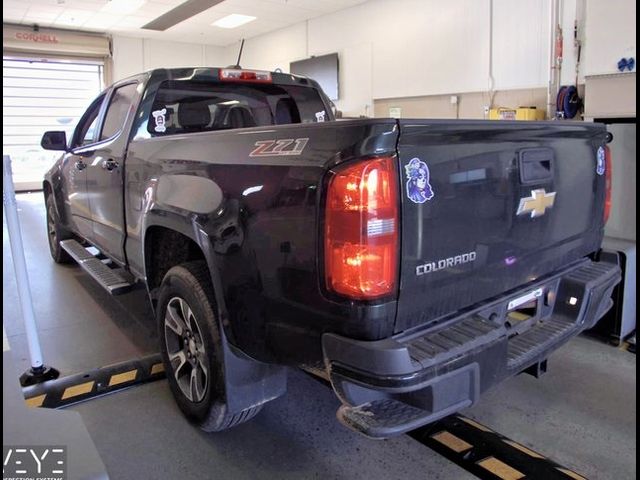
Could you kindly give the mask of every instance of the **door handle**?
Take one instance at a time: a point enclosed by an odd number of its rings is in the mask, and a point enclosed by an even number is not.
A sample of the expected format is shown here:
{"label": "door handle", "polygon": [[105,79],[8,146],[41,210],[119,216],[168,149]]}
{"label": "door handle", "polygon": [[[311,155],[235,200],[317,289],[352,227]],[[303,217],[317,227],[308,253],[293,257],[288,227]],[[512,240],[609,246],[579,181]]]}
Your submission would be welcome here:
{"label": "door handle", "polygon": [[102,168],[106,170],[111,171],[119,167],[119,163],[112,159],[107,159],[102,162]]}
{"label": "door handle", "polygon": [[527,148],[523,149],[518,152],[519,160],[519,168],[520,180],[523,185],[536,185],[542,182],[548,182],[553,180],[554,172],[554,152],[549,148],[544,147],[542,148]]}
{"label": "door handle", "polygon": [[87,164],[81,160],[78,160],[75,164],[77,170],[84,170],[87,166]]}

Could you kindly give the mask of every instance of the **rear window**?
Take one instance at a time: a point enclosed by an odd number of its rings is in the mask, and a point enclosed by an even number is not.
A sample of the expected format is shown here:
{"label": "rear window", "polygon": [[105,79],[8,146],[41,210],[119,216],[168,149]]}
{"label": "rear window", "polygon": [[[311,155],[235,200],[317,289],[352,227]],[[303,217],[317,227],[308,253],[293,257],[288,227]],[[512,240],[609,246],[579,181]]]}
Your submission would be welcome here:
{"label": "rear window", "polygon": [[218,83],[188,80],[170,80],[160,84],[147,125],[148,132],[155,136],[261,126],[298,123],[312,123],[325,121],[327,114],[318,91],[310,87],[278,85]]}

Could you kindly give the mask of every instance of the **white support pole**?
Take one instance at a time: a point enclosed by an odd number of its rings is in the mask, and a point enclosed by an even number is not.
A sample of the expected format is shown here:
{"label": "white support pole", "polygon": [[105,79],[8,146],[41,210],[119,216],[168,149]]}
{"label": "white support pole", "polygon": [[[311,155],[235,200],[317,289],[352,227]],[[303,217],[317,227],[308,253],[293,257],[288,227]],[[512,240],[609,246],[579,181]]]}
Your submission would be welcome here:
{"label": "white support pole", "polygon": [[43,359],[39,341],[27,271],[19,222],[11,168],[11,158],[7,155],[3,155],[3,196],[4,208],[9,235],[17,286],[26,332],[32,370],[37,371],[43,369]]}

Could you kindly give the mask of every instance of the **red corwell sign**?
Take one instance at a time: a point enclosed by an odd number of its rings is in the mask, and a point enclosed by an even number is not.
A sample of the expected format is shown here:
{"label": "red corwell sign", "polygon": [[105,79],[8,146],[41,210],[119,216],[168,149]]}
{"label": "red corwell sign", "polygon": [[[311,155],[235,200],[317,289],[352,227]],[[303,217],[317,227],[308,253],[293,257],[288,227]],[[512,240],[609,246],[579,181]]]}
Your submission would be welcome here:
{"label": "red corwell sign", "polygon": [[15,37],[17,40],[34,42],[39,43],[60,43],[55,35],[51,34],[32,32],[16,32]]}

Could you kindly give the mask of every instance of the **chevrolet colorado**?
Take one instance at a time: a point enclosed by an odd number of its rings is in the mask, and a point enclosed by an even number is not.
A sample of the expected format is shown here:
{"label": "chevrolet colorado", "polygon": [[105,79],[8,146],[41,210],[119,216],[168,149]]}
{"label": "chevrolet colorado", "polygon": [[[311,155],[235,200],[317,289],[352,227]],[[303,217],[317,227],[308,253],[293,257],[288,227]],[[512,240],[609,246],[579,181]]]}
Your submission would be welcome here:
{"label": "chevrolet colorado", "polygon": [[[610,164],[604,125],[574,122],[510,122],[391,119],[335,120],[328,99],[314,80],[288,74],[231,68],[156,69],[113,84],[90,105],[68,142],[64,132],[45,132],[42,147],[65,152],[44,179],[50,252],[56,262],[75,260],[113,295],[144,282],[157,320],[161,353],[172,392],[186,416],[207,431],[219,431],[253,418],[265,403],[285,393],[287,366],[298,366],[329,381],[342,404],[336,415],[343,424],[367,436],[382,438],[400,434],[472,405],[487,388],[522,371],[544,371],[548,354],[598,320],[612,304],[610,293],[620,278],[619,267],[600,250],[610,200]],[[89,245],[99,249],[99,257],[88,252]]]}

